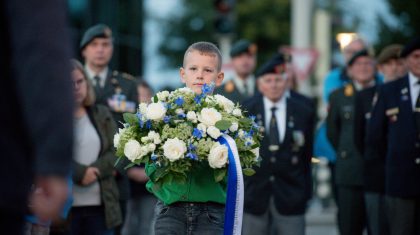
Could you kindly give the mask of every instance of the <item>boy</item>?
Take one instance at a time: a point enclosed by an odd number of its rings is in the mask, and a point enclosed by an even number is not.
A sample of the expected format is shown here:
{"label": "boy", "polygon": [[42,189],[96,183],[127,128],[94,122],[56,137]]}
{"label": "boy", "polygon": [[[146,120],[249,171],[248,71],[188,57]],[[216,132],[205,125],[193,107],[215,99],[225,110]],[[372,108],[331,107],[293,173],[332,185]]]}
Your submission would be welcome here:
{"label": "boy", "polygon": [[[213,171],[209,166],[197,165],[188,175],[187,183],[181,184],[174,182],[162,185],[157,185],[154,181],[155,166],[151,164],[146,166],[146,172],[150,179],[146,188],[160,199],[157,204],[155,210],[156,221],[154,227],[156,235],[165,234],[198,234],[202,235],[207,234],[211,235],[223,233],[224,219],[224,211],[226,196],[226,182],[218,183],[214,182]],[[191,45],[186,51],[184,56],[183,65],[180,69],[181,80],[188,87],[192,89],[195,93],[200,94],[203,85],[213,83],[218,87],[223,80],[224,74],[221,70],[221,54],[217,47],[213,44],[208,42],[198,42]]]}

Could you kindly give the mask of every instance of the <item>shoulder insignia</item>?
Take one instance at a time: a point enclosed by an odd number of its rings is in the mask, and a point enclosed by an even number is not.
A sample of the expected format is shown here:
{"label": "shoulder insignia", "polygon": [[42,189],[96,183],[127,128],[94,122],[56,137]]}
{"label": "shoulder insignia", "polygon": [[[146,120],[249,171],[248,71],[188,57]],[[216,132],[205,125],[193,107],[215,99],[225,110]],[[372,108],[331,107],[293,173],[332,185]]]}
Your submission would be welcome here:
{"label": "shoulder insignia", "polygon": [[375,92],[375,93],[372,100],[372,107],[376,105],[378,98],[378,92]]}
{"label": "shoulder insignia", "polygon": [[235,87],[234,83],[232,82],[234,81],[228,81],[225,85],[224,90],[228,93],[230,93],[234,91]]}
{"label": "shoulder insignia", "polygon": [[122,72],[121,75],[123,78],[134,81],[135,79],[135,77],[130,74]]}
{"label": "shoulder insignia", "polygon": [[352,96],[354,92],[353,86],[350,84],[349,84],[345,86],[344,92],[345,96]]}

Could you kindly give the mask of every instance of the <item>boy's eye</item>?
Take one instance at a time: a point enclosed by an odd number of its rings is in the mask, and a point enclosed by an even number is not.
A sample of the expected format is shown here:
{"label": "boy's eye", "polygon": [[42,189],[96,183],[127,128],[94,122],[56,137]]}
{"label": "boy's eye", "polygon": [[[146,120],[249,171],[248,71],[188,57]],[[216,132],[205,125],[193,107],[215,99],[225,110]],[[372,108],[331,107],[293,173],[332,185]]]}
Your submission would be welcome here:
{"label": "boy's eye", "polygon": [[209,69],[205,69],[205,72],[209,72],[210,73],[214,71],[210,69]]}
{"label": "boy's eye", "polygon": [[189,67],[189,70],[194,71],[197,69],[195,67],[191,67],[190,69]]}

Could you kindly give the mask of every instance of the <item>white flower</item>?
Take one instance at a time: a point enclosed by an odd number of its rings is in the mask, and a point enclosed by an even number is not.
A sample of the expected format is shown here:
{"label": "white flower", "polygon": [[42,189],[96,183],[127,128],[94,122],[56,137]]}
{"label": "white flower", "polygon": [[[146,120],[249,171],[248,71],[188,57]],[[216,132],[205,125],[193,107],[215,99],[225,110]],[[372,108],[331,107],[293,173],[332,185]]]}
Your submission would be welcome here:
{"label": "white flower", "polygon": [[197,123],[197,116],[195,112],[193,111],[189,111],[187,114],[187,119],[194,123]]}
{"label": "white flower", "polygon": [[199,118],[198,116],[199,121],[206,125],[207,126],[214,126],[216,122],[221,120],[222,119],[222,115],[214,108],[203,108],[200,113]]}
{"label": "white flower", "polygon": [[242,113],[240,109],[239,108],[235,108],[232,112],[233,115],[238,117],[242,116]]}
{"label": "white flower", "polygon": [[214,139],[217,139],[220,135],[221,137],[221,133],[219,129],[213,126],[211,126],[207,128],[207,131],[208,135]]}
{"label": "white flower", "polygon": [[[160,92],[159,92],[156,94],[158,98],[158,100],[163,101],[164,101],[168,98],[169,94],[169,92],[167,91],[162,91]],[[153,98],[152,96],[152,100],[153,102]]]}
{"label": "white flower", "polygon": [[237,131],[239,126],[237,122],[233,122],[231,126],[229,127],[229,131],[233,132]]}
{"label": "white flower", "polygon": [[124,153],[127,158],[131,161],[142,158],[141,157],[141,147],[139,142],[133,139],[131,139],[125,144],[124,149]]}
{"label": "white flower", "polygon": [[159,102],[157,103],[153,103],[149,104],[147,108],[146,115],[147,119],[154,120],[162,120],[166,113],[166,109],[163,104],[164,103]]}
{"label": "white flower", "polygon": [[191,89],[187,87],[185,87],[177,89],[177,91],[184,93],[191,93],[195,92]]}
{"label": "white flower", "polygon": [[207,126],[202,123],[200,123],[197,125],[197,129],[201,131],[202,131],[202,136],[205,137],[207,136]]}
{"label": "white flower", "polygon": [[176,138],[172,139],[168,139],[164,144],[163,147],[164,152],[164,156],[167,158],[172,162],[177,160],[183,157],[185,152],[187,151],[187,148],[185,142]]}
{"label": "white flower", "polygon": [[149,140],[150,140],[155,144],[159,144],[161,143],[160,134],[155,132],[156,131],[151,131],[147,134],[149,135],[147,136]]}
{"label": "white flower", "polygon": [[114,141],[114,147],[117,148],[119,144],[120,138],[120,134],[118,133],[117,132],[114,136],[113,143]]}
{"label": "white flower", "polygon": [[152,144],[147,145],[147,152],[151,152],[155,151],[156,147],[156,145],[152,143]]}
{"label": "white flower", "polygon": [[149,141],[149,137],[147,136],[143,136],[145,137],[141,137],[141,139],[140,139],[142,143],[147,143]]}
{"label": "white flower", "polygon": [[221,168],[225,166],[227,162],[228,158],[228,150],[226,146],[221,144],[217,142],[215,142],[212,147],[209,154],[208,159],[209,164],[211,168]]}
{"label": "white flower", "polygon": [[147,103],[141,103],[140,102],[139,107],[140,114],[145,115],[147,111]]}
{"label": "white flower", "polygon": [[231,113],[233,110],[235,105],[234,104],[232,101],[221,95],[217,94],[213,96],[215,97],[217,103],[223,107],[226,112]]}
{"label": "white flower", "polygon": [[179,108],[175,110],[175,113],[179,115],[184,113],[184,110],[180,108]]}
{"label": "white flower", "polygon": [[258,161],[260,155],[259,151],[260,153],[260,148],[258,147],[256,148],[251,150],[252,154],[253,152],[255,156],[255,159],[253,160]]}
{"label": "white flower", "polygon": [[238,133],[238,136],[243,139],[246,135],[246,132],[242,129],[240,129]]}

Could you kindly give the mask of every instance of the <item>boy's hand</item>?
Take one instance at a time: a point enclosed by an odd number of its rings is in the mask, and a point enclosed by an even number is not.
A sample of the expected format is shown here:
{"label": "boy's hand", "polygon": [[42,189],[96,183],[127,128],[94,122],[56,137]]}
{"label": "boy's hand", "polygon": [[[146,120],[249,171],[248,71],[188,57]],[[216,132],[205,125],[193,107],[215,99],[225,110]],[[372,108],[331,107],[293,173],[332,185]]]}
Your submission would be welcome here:
{"label": "boy's hand", "polygon": [[97,181],[100,174],[100,172],[98,168],[94,167],[88,167],[86,170],[85,174],[81,182],[82,184],[82,185],[86,186],[93,183]]}

